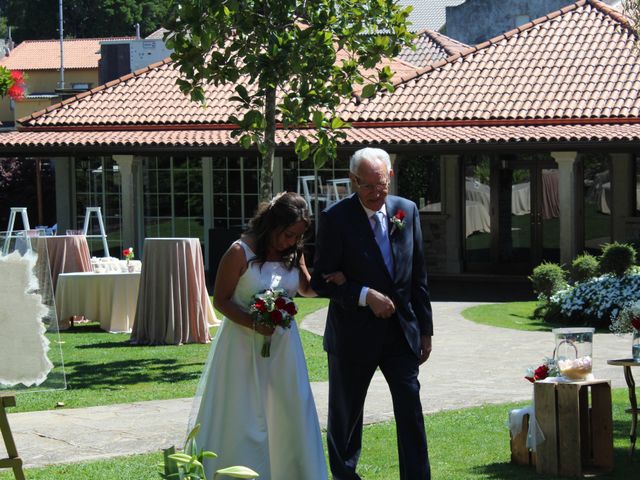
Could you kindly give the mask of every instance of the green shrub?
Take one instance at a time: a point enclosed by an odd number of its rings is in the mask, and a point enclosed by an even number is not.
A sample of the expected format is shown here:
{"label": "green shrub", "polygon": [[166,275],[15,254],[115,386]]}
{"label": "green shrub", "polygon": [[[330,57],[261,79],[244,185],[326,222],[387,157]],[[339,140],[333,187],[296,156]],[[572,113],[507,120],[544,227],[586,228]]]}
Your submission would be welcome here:
{"label": "green shrub", "polygon": [[534,268],[531,276],[528,277],[532,284],[534,293],[548,301],[552,295],[566,286],[566,274],[562,267],[555,263],[545,262]]}
{"label": "green shrub", "polygon": [[571,264],[571,277],[574,283],[581,283],[598,276],[599,270],[599,264],[597,258],[590,254],[586,253],[576,257]]}
{"label": "green shrub", "polygon": [[634,264],[636,259],[636,251],[631,245],[615,242],[604,246],[602,255],[599,261],[600,271],[603,273],[610,273],[616,276],[620,277],[626,274]]}

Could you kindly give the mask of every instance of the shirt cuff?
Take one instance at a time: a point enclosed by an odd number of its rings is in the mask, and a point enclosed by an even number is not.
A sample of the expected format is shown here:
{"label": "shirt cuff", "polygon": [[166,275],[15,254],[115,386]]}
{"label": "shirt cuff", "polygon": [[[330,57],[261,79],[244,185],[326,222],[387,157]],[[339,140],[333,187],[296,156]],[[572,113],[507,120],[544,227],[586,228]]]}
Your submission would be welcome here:
{"label": "shirt cuff", "polygon": [[366,299],[369,289],[369,287],[362,287],[359,297],[358,306],[364,307],[367,306]]}

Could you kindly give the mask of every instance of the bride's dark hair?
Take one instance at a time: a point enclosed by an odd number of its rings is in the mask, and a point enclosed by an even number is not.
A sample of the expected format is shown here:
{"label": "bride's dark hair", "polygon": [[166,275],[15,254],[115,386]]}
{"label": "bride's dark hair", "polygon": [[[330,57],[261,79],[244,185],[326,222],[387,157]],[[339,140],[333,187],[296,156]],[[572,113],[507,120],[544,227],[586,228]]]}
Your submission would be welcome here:
{"label": "bride's dark hair", "polygon": [[[299,194],[291,192],[283,192],[278,194],[269,202],[264,202],[260,204],[255,215],[249,222],[246,234],[253,237],[255,241],[255,257],[250,261],[256,261],[262,264],[266,261],[268,249],[274,233],[278,234],[299,221],[304,221],[307,229],[310,224],[310,215],[306,201]],[[288,269],[299,266],[300,260],[303,253],[304,240],[302,237],[296,244],[282,253],[282,261]]]}

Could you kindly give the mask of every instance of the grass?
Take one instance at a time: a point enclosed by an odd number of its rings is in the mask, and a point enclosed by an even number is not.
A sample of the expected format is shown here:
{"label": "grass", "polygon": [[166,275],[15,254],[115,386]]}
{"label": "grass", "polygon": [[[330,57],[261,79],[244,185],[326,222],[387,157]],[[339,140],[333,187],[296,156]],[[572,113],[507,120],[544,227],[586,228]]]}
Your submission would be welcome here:
{"label": "grass", "polygon": [[[509,434],[506,426],[508,411],[523,404],[511,404],[493,405],[436,413],[425,417],[433,478],[446,480],[505,479],[540,479],[533,468],[510,464]],[[161,461],[160,452],[78,464],[61,465],[27,470],[27,477],[31,480],[50,480],[62,478],[66,480],[112,480],[116,478],[157,479],[159,468],[155,465]],[[392,421],[364,427],[363,450],[358,470],[364,480],[386,480],[398,478],[398,461],[396,449],[395,426]],[[614,444],[615,470],[613,474],[599,477],[605,479],[628,479],[637,477],[638,453],[635,460],[628,458],[630,416],[623,411],[628,406],[627,389],[618,389],[613,391]],[[7,480],[13,478],[7,471],[0,475],[0,480]]]}
{"label": "grass", "polygon": [[[151,400],[190,397],[194,395],[201,372],[209,350],[210,344],[200,344],[153,346],[133,346],[128,343],[129,335],[108,333],[100,330],[98,323],[76,325],[73,329],[59,332],[67,380],[67,390],[29,391],[18,392],[17,406],[11,412],[19,412],[54,409],[59,402],[63,402],[65,408],[74,408]],[[310,379],[314,381],[327,381],[326,355],[322,348],[322,337],[302,330],[301,336],[308,363]],[[327,300],[314,298],[297,298],[296,302],[301,310],[297,318],[302,318],[312,312],[327,305]],[[215,327],[210,330],[215,335]]]}
{"label": "grass", "polygon": [[497,327],[528,331],[549,331],[556,326],[538,318],[534,318],[533,314],[537,305],[537,301],[525,301],[523,302],[512,302],[496,304],[480,305],[468,308],[462,311],[462,316],[466,319],[473,321],[477,323]]}
{"label": "grass", "polygon": [[[522,302],[512,302],[495,304],[479,305],[465,309],[461,313],[465,319],[473,321],[477,323],[495,327],[526,331],[540,331],[549,332],[554,328],[562,327],[567,325],[559,323],[550,323],[540,318],[534,317],[534,312],[538,304],[536,301],[524,301]],[[605,327],[596,328],[596,333],[611,333],[609,329]]]}

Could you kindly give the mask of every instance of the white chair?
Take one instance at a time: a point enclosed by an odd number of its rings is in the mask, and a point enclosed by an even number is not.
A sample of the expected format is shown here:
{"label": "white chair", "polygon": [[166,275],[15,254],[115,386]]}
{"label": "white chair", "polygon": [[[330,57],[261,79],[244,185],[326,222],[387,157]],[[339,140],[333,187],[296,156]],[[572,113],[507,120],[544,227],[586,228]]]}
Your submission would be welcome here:
{"label": "white chair", "polygon": [[352,193],[351,186],[351,180],[348,178],[339,178],[327,180],[327,195],[328,199],[327,202],[327,206],[328,206],[348,196]]}
{"label": "white chair", "polygon": [[325,194],[325,189],[322,184],[322,179],[313,175],[308,175],[306,176],[298,176],[298,193],[303,195],[307,203],[311,208],[312,215],[315,210],[315,203],[317,198],[320,209],[327,205],[327,197]]}

